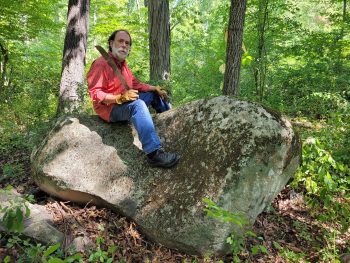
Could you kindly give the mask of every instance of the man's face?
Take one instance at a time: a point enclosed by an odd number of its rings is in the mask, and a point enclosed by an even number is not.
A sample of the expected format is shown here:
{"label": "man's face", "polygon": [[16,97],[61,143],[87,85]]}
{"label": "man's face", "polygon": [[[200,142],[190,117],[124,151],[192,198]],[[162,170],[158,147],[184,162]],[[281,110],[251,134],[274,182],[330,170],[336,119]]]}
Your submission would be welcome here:
{"label": "man's face", "polygon": [[123,31],[119,31],[115,36],[115,37],[114,41],[111,41],[110,44],[112,51],[113,56],[117,58],[120,61],[124,61],[127,56],[128,56],[130,49],[130,39],[129,35],[125,32]]}

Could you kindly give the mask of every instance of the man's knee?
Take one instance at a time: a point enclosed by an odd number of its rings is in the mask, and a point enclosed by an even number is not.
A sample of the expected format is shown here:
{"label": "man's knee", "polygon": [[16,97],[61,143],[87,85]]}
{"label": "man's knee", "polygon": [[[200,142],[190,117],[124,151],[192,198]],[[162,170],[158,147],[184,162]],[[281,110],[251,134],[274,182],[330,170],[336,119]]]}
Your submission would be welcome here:
{"label": "man's knee", "polygon": [[148,111],[147,105],[146,104],[143,100],[139,99],[136,100],[132,102],[131,101],[131,106],[133,111]]}

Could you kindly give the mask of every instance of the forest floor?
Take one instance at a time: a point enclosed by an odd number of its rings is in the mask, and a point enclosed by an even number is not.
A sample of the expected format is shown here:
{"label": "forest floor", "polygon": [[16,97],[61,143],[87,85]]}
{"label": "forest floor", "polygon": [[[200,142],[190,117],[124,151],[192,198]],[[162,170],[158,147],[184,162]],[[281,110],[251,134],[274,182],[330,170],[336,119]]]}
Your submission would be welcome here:
{"label": "forest floor", "polygon": [[[91,253],[97,253],[96,242],[102,251],[107,251],[109,247],[114,247],[114,262],[232,262],[232,254],[225,257],[206,256],[206,258],[187,255],[150,242],[139,231],[135,224],[105,208],[98,208],[94,206],[83,206],[53,198],[38,189],[32,180],[30,174],[29,152],[14,149],[11,153],[0,157],[0,167],[11,164],[15,167],[20,167],[19,172],[14,176],[1,181],[1,187],[11,184],[18,193],[25,194],[33,194],[37,204],[44,205],[54,214],[56,225],[65,235],[65,240],[63,247],[75,237],[80,235],[82,231],[88,235],[95,247],[90,254],[84,255],[86,261]],[[252,229],[258,238],[248,238],[245,243],[246,249],[238,255],[243,262],[336,262],[339,255],[349,252],[350,231],[340,234],[340,224],[333,222],[322,222],[316,218],[323,212],[308,208],[304,199],[302,189],[296,190],[287,185],[268,208],[259,215]],[[7,255],[15,259],[20,251],[6,247],[3,239],[0,244],[0,259]],[[250,249],[257,244],[266,248],[267,253],[260,252],[254,256]]]}

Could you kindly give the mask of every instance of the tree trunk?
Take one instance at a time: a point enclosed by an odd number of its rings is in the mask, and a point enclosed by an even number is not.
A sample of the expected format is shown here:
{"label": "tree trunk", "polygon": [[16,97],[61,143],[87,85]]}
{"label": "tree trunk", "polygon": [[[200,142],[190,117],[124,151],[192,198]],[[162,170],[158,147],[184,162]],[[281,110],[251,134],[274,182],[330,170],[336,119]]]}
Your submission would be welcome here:
{"label": "tree trunk", "polygon": [[8,50],[5,44],[0,43],[0,51],[1,49],[0,58],[0,91],[4,89],[5,85],[6,87],[8,83],[7,76],[7,66],[9,61]]}
{"label": "tree trunk", "polygon": [[243,34],[245,14],[247,0],[231,0],[230,14],[229,21],[228,36],[228,40],[226,52],[226,66],[224,80],[224,86],[223,93],[226,95],[230,95],[239,96],[239,80],[241,63],[242,55],[242,48]]}
{"label": "tree trunk", "polygon": [[[98,15],[98,0],[95,0],[95,5],[93,13],[93,23],[94,29],[97,25]],[[95,47],[97,44],[96,37],[95,35],[93,41]]]}
{"label": "tree trunk", "polygon": [[135,0],[129,0],[128,3],[128,15],[130,15],[133,10],[134,6],[134,4]]}
{"label": "tree trunk", "polygon": [[169,80],[170,76],[170,33],[169,10],[169,0],[150,0],[148,3],[148,10],[149,32],[150,61],[150,79],[154,81],[158,81]]}
{"label": "tree trunk", "polygon": [[264,94],[265,90],[266,68],[266,58],[265,37],[265,33],[266,25],[268,17],[268,0],[259,0],[257,31],[258,31],[258,38],[257,55],[255,63],[254,72],[254,77],[256,84],[256,93],[262,101]]}
{"label": "tree trunk", "polygon": [[65,113],[72,113],[81,110],[82,103],[84,98],[84,85],[85,73],[84,75],[87,38],[88,26],[89,18],[90,0],[69,0],[68,9],[66,34],[65,38],[63,54],[62,68],[60,88],[59,99],[59,103],[57,111],[58,115]]}
{"label": "tree trunk", "polygon": [[336,39],[335,43],[337,47],[337,55],[338,53],[337,59],[335,63],[334,70],[337,73],[341,73],[343,70],[343,61],[342,57],[343,49],[343,45],[342,41],[344,37],[344,29],[347,22],[347,0],[343,0],[342,20],[340,32],[337,38]]}

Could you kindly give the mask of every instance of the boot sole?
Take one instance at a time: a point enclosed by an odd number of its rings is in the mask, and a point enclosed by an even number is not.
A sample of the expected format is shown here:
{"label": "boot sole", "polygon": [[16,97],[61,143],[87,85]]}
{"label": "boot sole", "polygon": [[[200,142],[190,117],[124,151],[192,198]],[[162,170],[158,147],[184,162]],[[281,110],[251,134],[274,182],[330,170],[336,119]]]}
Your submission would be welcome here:
{"label": "boot sole", "polygon": [[180,158],[178,155],[171,163],[164,164],[160,164],[154,163],[148,161],[150,166],[153,167],[169,168],[173,167],[174,166],[179,162]]}

